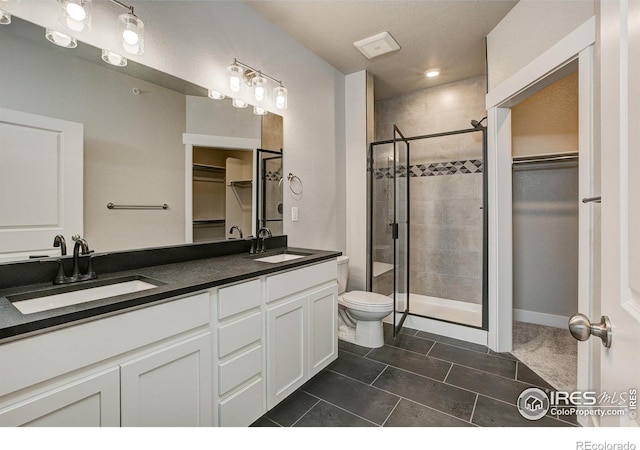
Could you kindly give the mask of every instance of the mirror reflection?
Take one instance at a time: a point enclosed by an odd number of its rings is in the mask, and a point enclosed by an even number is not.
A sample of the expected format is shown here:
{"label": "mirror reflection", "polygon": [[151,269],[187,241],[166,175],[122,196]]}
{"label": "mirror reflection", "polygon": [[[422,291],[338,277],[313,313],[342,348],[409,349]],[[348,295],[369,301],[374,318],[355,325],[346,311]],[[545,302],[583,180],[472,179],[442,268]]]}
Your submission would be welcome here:
{"label": "mirror reflection", "polygon": [[[100,50],[80,42],[76,49],[64,49],[47,42],[43,28],[14,17],[11,25],[0,27],[0,57],[4,64],[0,76],[0,166],[13,173],[14,182],[0,199],[0,262],[59,253],[53,246],[54,235],[63,234],[69,243],[73,234],[83,235],[96,252],[132,249],[239,237],[239,231],[229,229],[235,225],[247,236],[264,222],[276,234],[282,234],[282,194],[278,184],[282,175],[281,154],[267,168],[257,162],[259,148],[280,151],[282,147],[282,117],[272,114],[257,117],[250,109],[233,108],[229,99],[217,101],[208,98],[206,89],[130,61],[126,67],[111,66],[102,61]],[[11,146],[7,139],[16,130],[26,129],[14,117],[18,112],[30,114],[29,118],[57,120],[63,125],[81,125],[81,157],[74,172],[63,168],[65,134],[53,126],[44,129],[52,135],[55,156],[46,155],[42,158]],[[120,205],[169,205],[167,209],[107,209],[109,203]],[[76,202],[73,210],[81,217],[79,225],[70,226],[64,215],[72,201]],[[66,188],[69,178],[83,179],[81,187]],[[39,146],[29,145],[21,134],[15,140],[30,151]],[[43,127],[32,126],[29,135],[38,135]],[[16,161],[15,153],[23,154],[22,161]],[[45,199],[41,192],[56,192]]]}

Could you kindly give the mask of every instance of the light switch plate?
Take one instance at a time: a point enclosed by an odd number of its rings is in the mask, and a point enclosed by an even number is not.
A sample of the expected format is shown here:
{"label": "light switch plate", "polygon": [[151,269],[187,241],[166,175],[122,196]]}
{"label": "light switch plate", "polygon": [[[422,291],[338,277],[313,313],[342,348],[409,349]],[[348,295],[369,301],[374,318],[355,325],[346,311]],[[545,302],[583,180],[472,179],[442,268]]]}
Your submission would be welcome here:
{"label": "light switch plate", "polygon": [[291,210],[291,220],[294,222],[298,221],[298,207],[292,207]]}

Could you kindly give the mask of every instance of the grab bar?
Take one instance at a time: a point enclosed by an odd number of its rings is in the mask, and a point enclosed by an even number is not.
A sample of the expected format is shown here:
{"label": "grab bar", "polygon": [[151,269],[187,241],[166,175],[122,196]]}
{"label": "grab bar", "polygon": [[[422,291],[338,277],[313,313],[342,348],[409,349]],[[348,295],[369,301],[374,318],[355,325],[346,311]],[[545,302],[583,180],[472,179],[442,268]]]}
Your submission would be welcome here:
{"label": "grab bar", "polygon": [[108,209],[115,209],[138,210],[161,210],[159,209],[165,210],[169,208],[168,204],[156,205],[117,205],[113,203],[108,203],[107,206]]}

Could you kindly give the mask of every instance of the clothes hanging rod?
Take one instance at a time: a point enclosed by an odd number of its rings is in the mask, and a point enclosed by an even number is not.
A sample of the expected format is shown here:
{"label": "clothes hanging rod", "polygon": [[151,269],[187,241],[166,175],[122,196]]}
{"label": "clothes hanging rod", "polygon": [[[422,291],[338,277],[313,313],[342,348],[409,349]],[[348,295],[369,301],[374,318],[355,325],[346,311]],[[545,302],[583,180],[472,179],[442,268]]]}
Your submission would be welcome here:
{"label": "clothes hanging rod", "polygon": [[111,203],[108,203],[107,206],[108,209],[115,209],[138,210],[165,210],[169,208],[168,204],[156,205],[119,205]]}
{"label": "clothes hanging rod", "polygon": [[573,153],[553,154],[539,155],[533,156],[513,157],[512,163],[515,165],[518,164],[536,163],[547,162],[568,161],[578,159],[578,152]]}

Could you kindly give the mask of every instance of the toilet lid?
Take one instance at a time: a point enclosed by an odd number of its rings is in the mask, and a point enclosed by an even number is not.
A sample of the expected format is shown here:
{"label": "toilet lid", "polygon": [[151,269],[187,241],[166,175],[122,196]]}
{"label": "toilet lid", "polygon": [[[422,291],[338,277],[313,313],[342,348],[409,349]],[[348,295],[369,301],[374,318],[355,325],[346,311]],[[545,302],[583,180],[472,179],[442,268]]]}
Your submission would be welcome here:
{"label": "toilet lid", "polygon": [[383,308],[391,308],[393,304],[392,298],[377,293],[362,291],[351,291],[343,294],[342,298],[345,305],[352,305],[355,307],[378,309]]}

